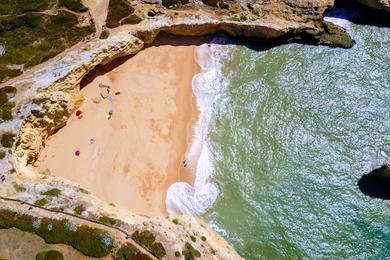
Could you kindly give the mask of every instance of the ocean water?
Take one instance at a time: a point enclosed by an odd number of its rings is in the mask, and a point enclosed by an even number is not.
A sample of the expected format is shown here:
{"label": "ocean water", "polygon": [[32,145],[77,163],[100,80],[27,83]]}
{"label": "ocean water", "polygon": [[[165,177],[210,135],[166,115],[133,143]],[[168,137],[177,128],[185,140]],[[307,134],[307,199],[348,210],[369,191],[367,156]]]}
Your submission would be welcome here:
{"label": "ocean water", "polygon": [[[328,18],[346,27],[358,44],[349,50],[293,44],[274,47],[257,45],[256,49],[249,46],[231,44],[221,45],[211,53],[220,65],[213,77],[203,83],[216,85],[211,103],[213,110],[207,129],[207,146],[209,150],[209,170],[202,183],[211,185],[215,188],[212,193],[200,192],[203,197],[213,196],[201,211],[191,210],[187,211],[201,215],[211,226],[231,243],[244,258],[251,259],[390,259],[390,202],[365,196],[356,185],[360,177],[390,159],[390,29],[366,25],[354,24],[342,19]],[[192,195],[197,192],[192,189]]]}

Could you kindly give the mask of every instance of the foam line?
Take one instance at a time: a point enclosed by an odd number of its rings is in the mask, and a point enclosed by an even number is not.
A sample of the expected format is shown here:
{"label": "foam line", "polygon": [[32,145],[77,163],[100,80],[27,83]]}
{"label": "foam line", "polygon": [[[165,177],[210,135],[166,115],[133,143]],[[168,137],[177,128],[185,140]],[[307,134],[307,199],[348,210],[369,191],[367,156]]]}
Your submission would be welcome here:
{"label": "foam line", "polygon": [[223,58],[221,56],[224,46],[213,44],[225,41],[224,38],[217,37],[213,39],[212,44],[203,44],[197,48],[197,62],[201,68],[201,72],[195,75],[192,81],[192,86],[199,111],[199,119],[195,126],[195,132],[192,145],[185,159],[189,162],[193,162],[196,167],[196,173],[194,185],[193,187],[187,183],[183,182],[177,182],[171,185],[167,190],[166,203],[168,214],[182,213],[190,215],[196,215],[204,213],[208,208],[212,206],[219,194],[219,190],[215,183],[213,183],[211,179],[215,172],[215,162],[208,137],[209,125],[213,119],[215,108],[215,101],[218,95],[226,88],[221,76],[222,62]]}

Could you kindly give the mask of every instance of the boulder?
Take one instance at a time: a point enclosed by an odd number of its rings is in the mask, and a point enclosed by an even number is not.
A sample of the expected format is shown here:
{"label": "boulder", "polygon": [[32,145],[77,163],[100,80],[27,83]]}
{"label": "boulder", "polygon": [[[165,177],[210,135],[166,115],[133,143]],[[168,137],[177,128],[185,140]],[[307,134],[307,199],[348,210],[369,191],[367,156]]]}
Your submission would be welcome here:
{"label": "boulder", "polygon": [[365,5],[375,9],[382,10],[389,12],[390,12],[390,0],[357,0],[361,3]]}

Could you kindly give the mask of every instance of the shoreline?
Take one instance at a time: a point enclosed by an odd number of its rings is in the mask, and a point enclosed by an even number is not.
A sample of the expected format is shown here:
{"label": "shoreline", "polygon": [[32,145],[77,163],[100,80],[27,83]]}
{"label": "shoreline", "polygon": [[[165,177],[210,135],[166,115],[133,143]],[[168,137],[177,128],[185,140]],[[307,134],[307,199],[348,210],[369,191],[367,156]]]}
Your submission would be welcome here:
{"label": "shoreline", "polygon": [[[136,55],[130,57],[109,71],[96,71],[97,75],[81,89],[85,100],[79,109],[83,112],[83,119],[78,119],[73,113],[66,126],[50,137],[34,168],[37,172],[49,170],[51,174],[63,177],[80,184],[90,190],[92,194],[105,201],[127,209],[137,214],[152,216],[167,215],[165,200],[167,188],[176,182],[184,182],[194,185],[196,165],[184,164],[186,155],[191,147],[194,134],[194,127],[198,119],[196,100],[192,90],[192,78],[200,71],[196,59],[196,46],[205,39],[199,39],[194,42],[185,42],[168,37],[159,37],[155,43],[146,47]],[[103,100],[98,104],[92,103],[98,96],[99,83],[109,84],[114,92],[122,92],[117,96],[113,95],[113,101]],[[111,107],[114,112],[110,121],[105,118],[107,112]],[[81,154],[78,158],[73,152],[80,149]],[[88,144],[89,137],[96,141],[92,144]]]}

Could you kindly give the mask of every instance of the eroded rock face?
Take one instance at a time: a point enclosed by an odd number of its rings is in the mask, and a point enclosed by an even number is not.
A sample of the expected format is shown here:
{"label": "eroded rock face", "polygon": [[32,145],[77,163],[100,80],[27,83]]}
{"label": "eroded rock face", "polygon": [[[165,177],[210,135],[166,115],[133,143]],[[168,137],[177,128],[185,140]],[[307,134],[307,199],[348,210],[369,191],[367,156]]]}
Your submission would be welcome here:
{"label": "eroded rock face", "polygon": [[382,10],[389,12],[390,12],[390,0],[357,0],[363,4],[375,9]]}

